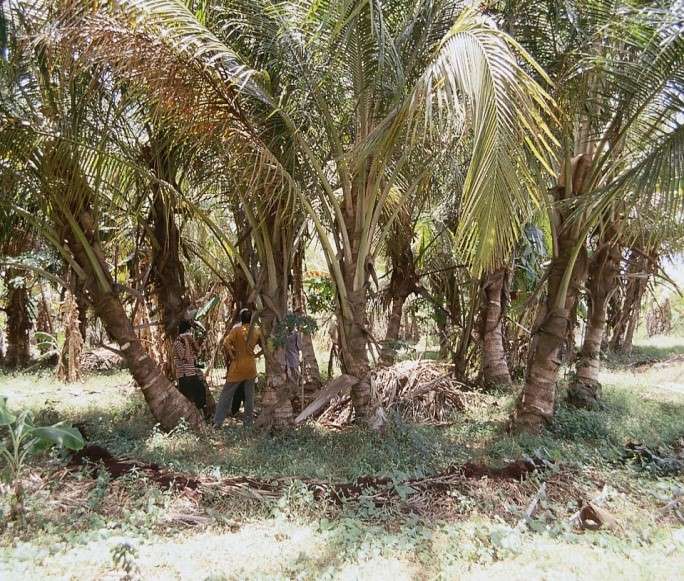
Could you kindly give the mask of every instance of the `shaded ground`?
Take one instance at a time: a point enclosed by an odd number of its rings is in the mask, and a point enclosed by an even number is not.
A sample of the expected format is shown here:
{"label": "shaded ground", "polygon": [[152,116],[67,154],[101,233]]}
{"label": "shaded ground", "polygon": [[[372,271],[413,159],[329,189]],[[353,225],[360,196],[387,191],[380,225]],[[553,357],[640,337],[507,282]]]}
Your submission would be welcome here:
{"label": "shaded ground", "polygon": [[[234,424],[222,432],[199,436],[181,428],[169,435],[158,432],[126,374],[92,377],[83,384],[62,386],[49,377],[0,377],[0,396],[8,396],[13,409],[29,407],[48,422],[63,418],[82,423],[92,444],[106,447],[111,453],[214,484],[198,492],[191,487],[180,491],[152,482],[144,470],[133,470],[113,479],[106,470],[68,469],[63,458],[42,456],[27,478],[29,524],[25,529],[8,528],[0,537],[0,578],[121,579],[111,551],[130,545],[128,560],[144,579],[323,578],[552,578],[682,578],[684,569],[684,526],[673,509],[684,490],[682,476],[661,476],[647,463],[624,460],[625,443],[636,442],[665,455],[677,455],[684,439],[684,395],[662,386],[681,382],[684,361],[672,357],[684,353],[684,341],[666,346],[645,345],[653,361],[634,367],[644,353],[638,350],[633,360],[614,362],[604,375],[606,408],[600,412],[581,412],[561,407],[554,427],[540,438],[513,438],[501,431],[514,395],[501,396],[497,404],[470,409],[444,427],[418,427],[393,419],[384,438],[355,428],[333,433],[311,425],[276,437],[247,433]],[[451,480],[446,493],[435,495],[407,486],[406,479],[430,477],[452,466],[477,461],[496,467],[535,452],[554,462],[554,466],[523,481],[483,478]],[[341,504],[319,498],[296,477],[325,482],[352,482],[362,475],[384,480],[394,496],[379,507],[372,497],[378,490],[361,482],[359,496]],[[572,519],[581,504],[592,499],[617,519],[615,530],[584,531]],[[257,489],[225,486],[228,477],[267,479],[294,477],[277,495],[265,495]],[[3,491],[0,507],[7,501]]]}

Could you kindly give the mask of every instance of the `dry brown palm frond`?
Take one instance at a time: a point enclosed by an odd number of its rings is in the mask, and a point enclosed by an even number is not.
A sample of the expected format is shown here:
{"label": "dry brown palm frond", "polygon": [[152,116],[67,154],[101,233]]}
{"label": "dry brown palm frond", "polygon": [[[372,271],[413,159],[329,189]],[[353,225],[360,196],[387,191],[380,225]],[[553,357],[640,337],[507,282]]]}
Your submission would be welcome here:
{"label": "dry brown palm frond", "polygon": [[142,104],[151,110],[150,116],[156,125],[172,124],[178,127],[179,121],[188,136],[201,141],[221,142],[236,137],[249,138],[250,128],[239,101],[236,89],[233,85],[222,83],[199,62],[172,51],[160,38],[144,30],[135,28],[107,14],[97,13],[82,15],[77,19],[68,20],[66,25],[60,29],[59,44],[67,51],[75,51],[78,65],[88,70],[99,70],[106,82],[112,82],[121,95],[122,102]]}
{"label": "dry brown palm frond", "polygon": [[[396,410],[404,420],[419,423],[443,423],[455,412],[462,412],[468,409],[471,405],[488,398],[489,396],[471,391],[453,377],[452,365],[433,362],[409,360],[389,367],[375,369],[372,374],[373,395],[377,405],[387,410]],[[350,397],[345,394],[331,401],[328,407],[318,419],[320,423],[338,427],[351,421],[353,414]]]}
{"label": "dry brown palm frond", "polygon": [[78,305],[72,292],[67,289],[65,297],[60,309],[62,314],[64,327],[65,341],[62,349],[60,353],[57,369],[57,377],[62,381],[69,383],[73,383],[81,378],[81,354],[83,350],[84,340],[80,331],[80,322]]}

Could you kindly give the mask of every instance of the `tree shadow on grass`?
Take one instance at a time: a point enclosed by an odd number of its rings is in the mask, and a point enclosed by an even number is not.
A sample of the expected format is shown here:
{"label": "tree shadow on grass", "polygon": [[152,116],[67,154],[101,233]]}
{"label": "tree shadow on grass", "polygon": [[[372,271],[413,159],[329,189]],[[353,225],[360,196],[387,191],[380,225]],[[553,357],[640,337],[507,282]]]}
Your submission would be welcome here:
{"label": "tree shadow on grass", "polygon": [[451,425],[440,427],[410,424],[393,418],[383,436],[357,426],[334,432],[313,424],[273,434],[245,431],[238,422],[231,421],[221,430],[197,434],[182,426],[167,434],[158,429],[139,392],[131,392],[129,399],[116,406],[111,406],[106,399],[96,400],[86,408],[50,408],[49,423],[64,418],[80,426],[90,442],[106,447],[115,457],[128,457],[194,474],[207,474],[217,477],[235,476],[313,478],[330,481],[350,481],[362,475],[389,476],[401,479],[424,476],[473,460],[497,465],[543,449],[543,454],[562,461],[582,461],[596,455],[614,457],[629,440],[652,446],[671,444],[684,434],[684,403],[661,402],[643,398],[634,390],[607,388],[605,392],[602,409],[595,411],[576,410],[561,404],[552,426],[540,436],[511,435],[506,432],[507,405],[491,406],[472,413],[456,415]]}
{"label": "tree shadow on grass", "polygon": [[404,424],[391,427],[382,435],[356,426],[336,432],[312,425],[270,434],[247,430],[235,422],[230,422],[221,430],[209,430],[204,434],[197,434],[182,426],[169,433],[160,432],[142,401],[133,400],[126,408],[114,411],[93,407],[73,415],[66,414],[63,418],[76,423],[85,433],[88,440],[107,448],[114,456],[126,456],[194,473],[206,473],[222,477],[244,475],[259,477],[305,477],[345,481],[364,475],[398,476],[406,478],[428,474],[444,469],[449,465],[462,463],[470,458],[464,447],[454,444],[463,436],[435,427]]}
{"label": "tree shadow on grass", "polygon": [[635,345],[630,353],[608,353],[603,365],[608,369],[617,370],[626,368],[633,369],[664,361],[672,357],[680,355],[684,355],[684,338],[681,343],[675,343],[660,345]]}

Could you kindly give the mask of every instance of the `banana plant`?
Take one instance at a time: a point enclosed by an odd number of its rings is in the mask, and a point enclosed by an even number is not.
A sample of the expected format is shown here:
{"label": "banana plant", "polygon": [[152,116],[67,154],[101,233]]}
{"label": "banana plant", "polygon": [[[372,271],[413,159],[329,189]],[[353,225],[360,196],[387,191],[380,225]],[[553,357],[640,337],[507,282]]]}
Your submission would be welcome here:
{"label": "banana plant", "polygon": [[24,505],[23,500],[24,492],[21,478],[31,455],[39,451],[55,446],[69,450],[77,451],[84,447],[85,441],[79,430],[63,421],[49,426],[34,426],[31,411],[24,411],[16,415],[8,409],[6,399],[0,399],[0,432],[5,432],[6,436],[0,443],[0,457],[6,466],[2,470],[13,490],[13,497],[11,502],[9,520],[24,520]]}

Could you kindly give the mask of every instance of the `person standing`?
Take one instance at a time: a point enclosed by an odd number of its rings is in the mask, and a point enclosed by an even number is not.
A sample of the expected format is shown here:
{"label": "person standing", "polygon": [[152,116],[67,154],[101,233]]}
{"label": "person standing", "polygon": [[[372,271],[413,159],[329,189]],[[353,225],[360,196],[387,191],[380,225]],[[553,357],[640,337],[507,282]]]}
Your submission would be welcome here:
{"label": "person standing", "polygon": [[197,360],[199,352],[199,347],[192,333],[192,325],[190,321],[182,320],[177,328],[179,333],[173,344],[174,364],[178,390],[188,399],[194,403],[198,409],[203,410],[206,406],[206,396],[204,383],[197,364]]}
{"label": "person standing", "polygon": [[245,428],[251,426],[253,421],[255,386],[257,374],[256,359],[262,352],[254,353],[255,347],[261,343],[261,331],[259,327],[251,324],[252,315],[250,309],[241,309],[240,314],[240,322],[233,327],[224,340],[224,350],[229,355],[230,363],[226,377],[226,381],[218,402],[214,419],[214,428],[220,428],[231,409],[234,394],[241,385],[244,390],[244,422]]}

